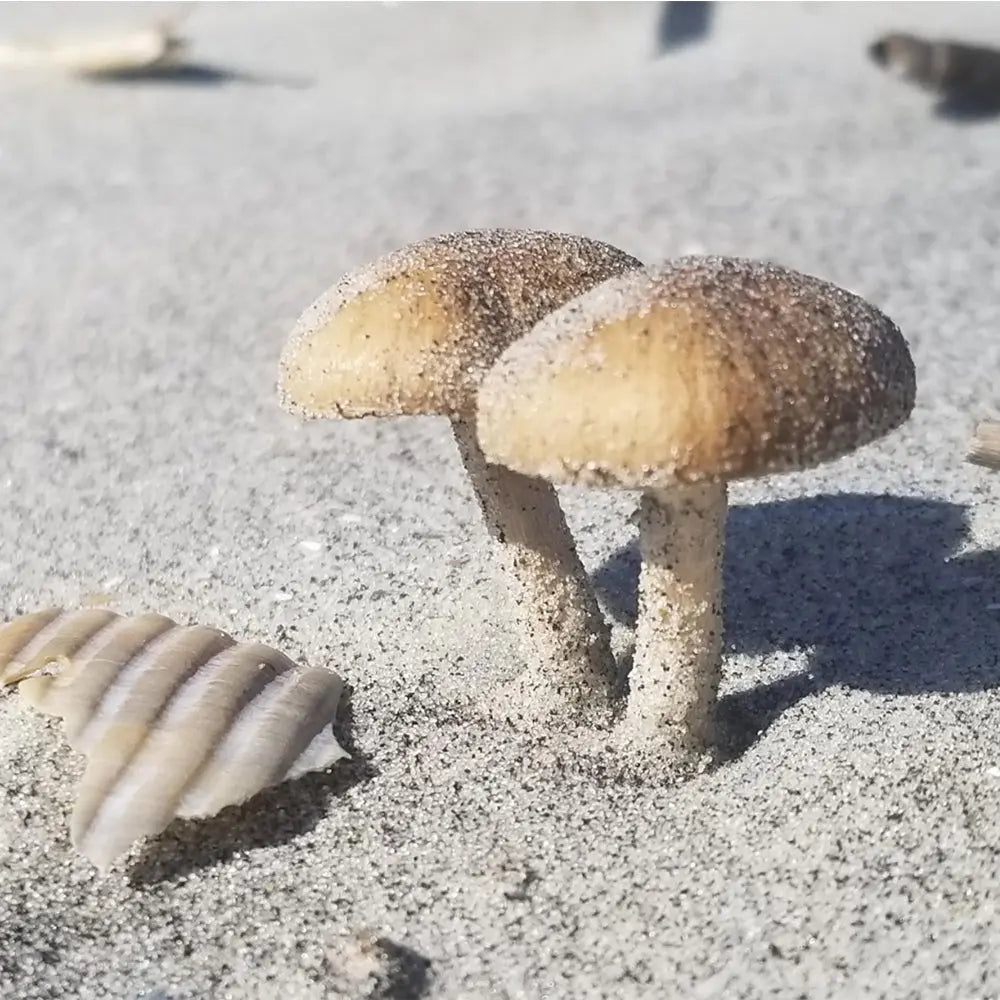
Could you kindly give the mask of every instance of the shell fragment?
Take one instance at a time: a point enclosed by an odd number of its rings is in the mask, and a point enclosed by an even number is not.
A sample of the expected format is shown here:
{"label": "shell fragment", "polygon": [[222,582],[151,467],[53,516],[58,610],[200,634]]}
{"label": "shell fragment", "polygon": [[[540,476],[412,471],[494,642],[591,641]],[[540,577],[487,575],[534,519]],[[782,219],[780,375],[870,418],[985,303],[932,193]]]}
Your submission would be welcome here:
{"label": "shell fragment", "polygon": [[147,614],[126,618],[104,609],[88,608],[69,612],[52,609],[18,618],[0,627],[0,687],[18,683],[21,698],[39,710],[62,719],[68,743],[88,756],[71,823],[73,845],[103,870],[139,839],[160,833],[174,817],[203,817],[248,799],[264,788],[326,767],[347,756],[332,730],[344,680],[333,671],[299,666],[277,650],[259,643],[239,643],[224,632],[205,626],[182,627],[163,615]]}

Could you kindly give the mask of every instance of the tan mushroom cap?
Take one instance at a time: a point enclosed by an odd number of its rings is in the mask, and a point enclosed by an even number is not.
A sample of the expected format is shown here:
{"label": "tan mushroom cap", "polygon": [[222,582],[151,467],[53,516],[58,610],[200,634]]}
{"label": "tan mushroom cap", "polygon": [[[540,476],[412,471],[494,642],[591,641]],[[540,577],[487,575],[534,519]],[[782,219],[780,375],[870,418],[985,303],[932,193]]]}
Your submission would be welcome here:
{"label": "tan mushroom cap", "polygon": [[641,262],[610,245],[582,237],[556,233],[494,229],[441,235],[403,248],[350,275],[317,300],[299,319],[282,353],[279,390],[284,407],[303,416],[353,417],[428,414],[452,415],[471,411],[482,377],[503,350],[551,310],[608,278],[639,266]]}
{"label": "tan mushroom cap", "polygon": [[804,469],[834,459],[884,435],[907,419],[915,400],[915,369],[902,334],[886,316],[857,296],[824,281],[768,263],[717,257],[690,257],[612,278],[543,319],[528,335],[505,352],[484,381],[479,396],[478,434],[487,459],[554,482],[651,488]]}

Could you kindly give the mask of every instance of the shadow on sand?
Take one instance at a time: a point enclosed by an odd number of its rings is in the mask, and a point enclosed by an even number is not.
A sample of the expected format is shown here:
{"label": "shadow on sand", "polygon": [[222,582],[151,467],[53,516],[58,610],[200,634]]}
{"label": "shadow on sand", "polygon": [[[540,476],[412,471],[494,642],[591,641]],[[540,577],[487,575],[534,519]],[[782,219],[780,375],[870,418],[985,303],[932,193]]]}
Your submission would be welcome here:
{"label": "shadow on sand", "polygon": [[232,83],[295,89],[306,89],[314,84],[311,79],[251,73],[216,65],[199,63],[183,63],[174,65],[156,66],[141,69],[91,74],[85,77],[89,82],[102,85],[143,84],[161,84],[198,87],[216,87]]}
{"label": "shadow on sand", "polygon": [[430,985],[430,975],[431,963],[428,958],[415,950],[384,937],[379,937],[375,944],[382,956],[384,967],[382,971],[376,978],[374,989],[367,995],[373,1000],[418,1000],[425,996]]}
{"label": "shadow on sand", "polygon": [[[966,508],[953,502],[845,493],[730,508],[726,534],[725,629],[727,651],[754,654],[810,648],[809,671],[721,699],[721,721],[732,737],[734,754],[744,751],[776,718],[801,699],[828,686],[841,685],[890,694],[978,691],[1000,686],[1000,555],[994,551],[955,555],[969,536]],[[634,541],[610,558],[597,572],[595,583],[610,612],[627,624],[635,623],[639,556]]]}
{"label": "shadow on sand", "polygon": [[659,4],[659,13],[656,31],[656,55],[661,55],[684,46],[703,41],[710,35],[713,15],[713,6],[710,0],[685,0],[681,2],[668,0]]}
{"label": "shadow on sand", "polygon": [[1000,95],[988,98],[984,97],[976,98],[953,96],[943,98],[934,107],[933,112],[936,117],[949,121],[962,124],[972,124],[990,121],[1000,116]]}

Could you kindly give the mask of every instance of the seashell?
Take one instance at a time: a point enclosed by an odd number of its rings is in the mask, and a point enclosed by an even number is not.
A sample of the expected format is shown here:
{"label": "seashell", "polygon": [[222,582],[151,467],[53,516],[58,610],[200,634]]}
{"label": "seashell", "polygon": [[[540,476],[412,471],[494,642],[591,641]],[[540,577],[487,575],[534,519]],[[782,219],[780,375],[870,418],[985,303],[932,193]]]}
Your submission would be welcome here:
{"label": "seashell", "polygon": [[68,743],[88,756],[71,823],[72,844],[103,871],[137,839],[160,833],[174,817],[194,818],[213,815],[226,806],[243,802],[264,788],[327,767],[348,756],[331,730],[344,680],[332,670],[299,666],[279,651],[259,643],[240,643],[224,632],[204,625],[183,627],[165,616],[153,613],[126,618],[106,609],[89,608],[73,611],[51,609],[20,617],[0,627],[0,687],[16,683],[25,702],[62,720]]}
{"label": "seashell", "polygon": [[14,42],[0,44],[0,68],[31,69],[56,69],[87,76],[110,76],[156,70],[177,65],[185,53],[187,42],[178,36],[168,23],[159,23],[129,31],[121,31],[107,35],[36,43]]}
{"label": "seashell", "polygon": [[1000,470],[1000,423],[993,421],[982,421],[974,427],[974,432],[968,446],[966,461],[995,471]]}

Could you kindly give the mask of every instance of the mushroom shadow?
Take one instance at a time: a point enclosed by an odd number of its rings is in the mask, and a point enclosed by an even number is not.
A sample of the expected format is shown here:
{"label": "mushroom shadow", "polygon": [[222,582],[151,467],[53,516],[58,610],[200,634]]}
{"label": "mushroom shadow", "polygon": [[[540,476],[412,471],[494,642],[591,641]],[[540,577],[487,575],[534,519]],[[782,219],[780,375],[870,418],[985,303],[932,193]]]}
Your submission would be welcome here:
{"label": "mushroom shadow", "polygon": [[351,789],[376,777],[378,773],[370,758],[358,749],[353,738],[354,714],[350,693],[346,688],[335,727],[338,741],[352,757],[336,763],[327,771],[314,772],[263,790],[244,803],[227,807],[214,816],[202,819],[177,819],[162,833],[146,842],[128,872],[129,885],[137,889],[174,881],[194,871],[224,863],[241,851],[284,844],[313,829],[328,813],[331,801],[344,795]]}
{"label": "mushroom shadow", "polygon": [[[741,752],[785,710],[806,696],[829,686],[841,685],[887,694],[953,693],[985,690],[1000,686],[1000,553],[993,551],[956,554],[969,537],[967,510],[963,505],[927,499],[843,493],[730,508],[727,522],[724,585],[726,651],[740,653],[809,650],[809,671],[721,698],[721,719],[747,731],[736,738]],[[639,560],[636,541],[613,555],[596,573],[595,584],[610,612],[623,623],[635,624]]]}
{"label": "mushroom shadow", "polygon": [[153,84],[160,83],[201,87],[211,87],[234,83],[262,86],[273,86],[291,89],[303,89],[312,86],[313,81],[307,78],[261,75],[205,63],[182,63],[176,64],[93,74],[85,76],[89,82],[102,85],[125,84]]}

